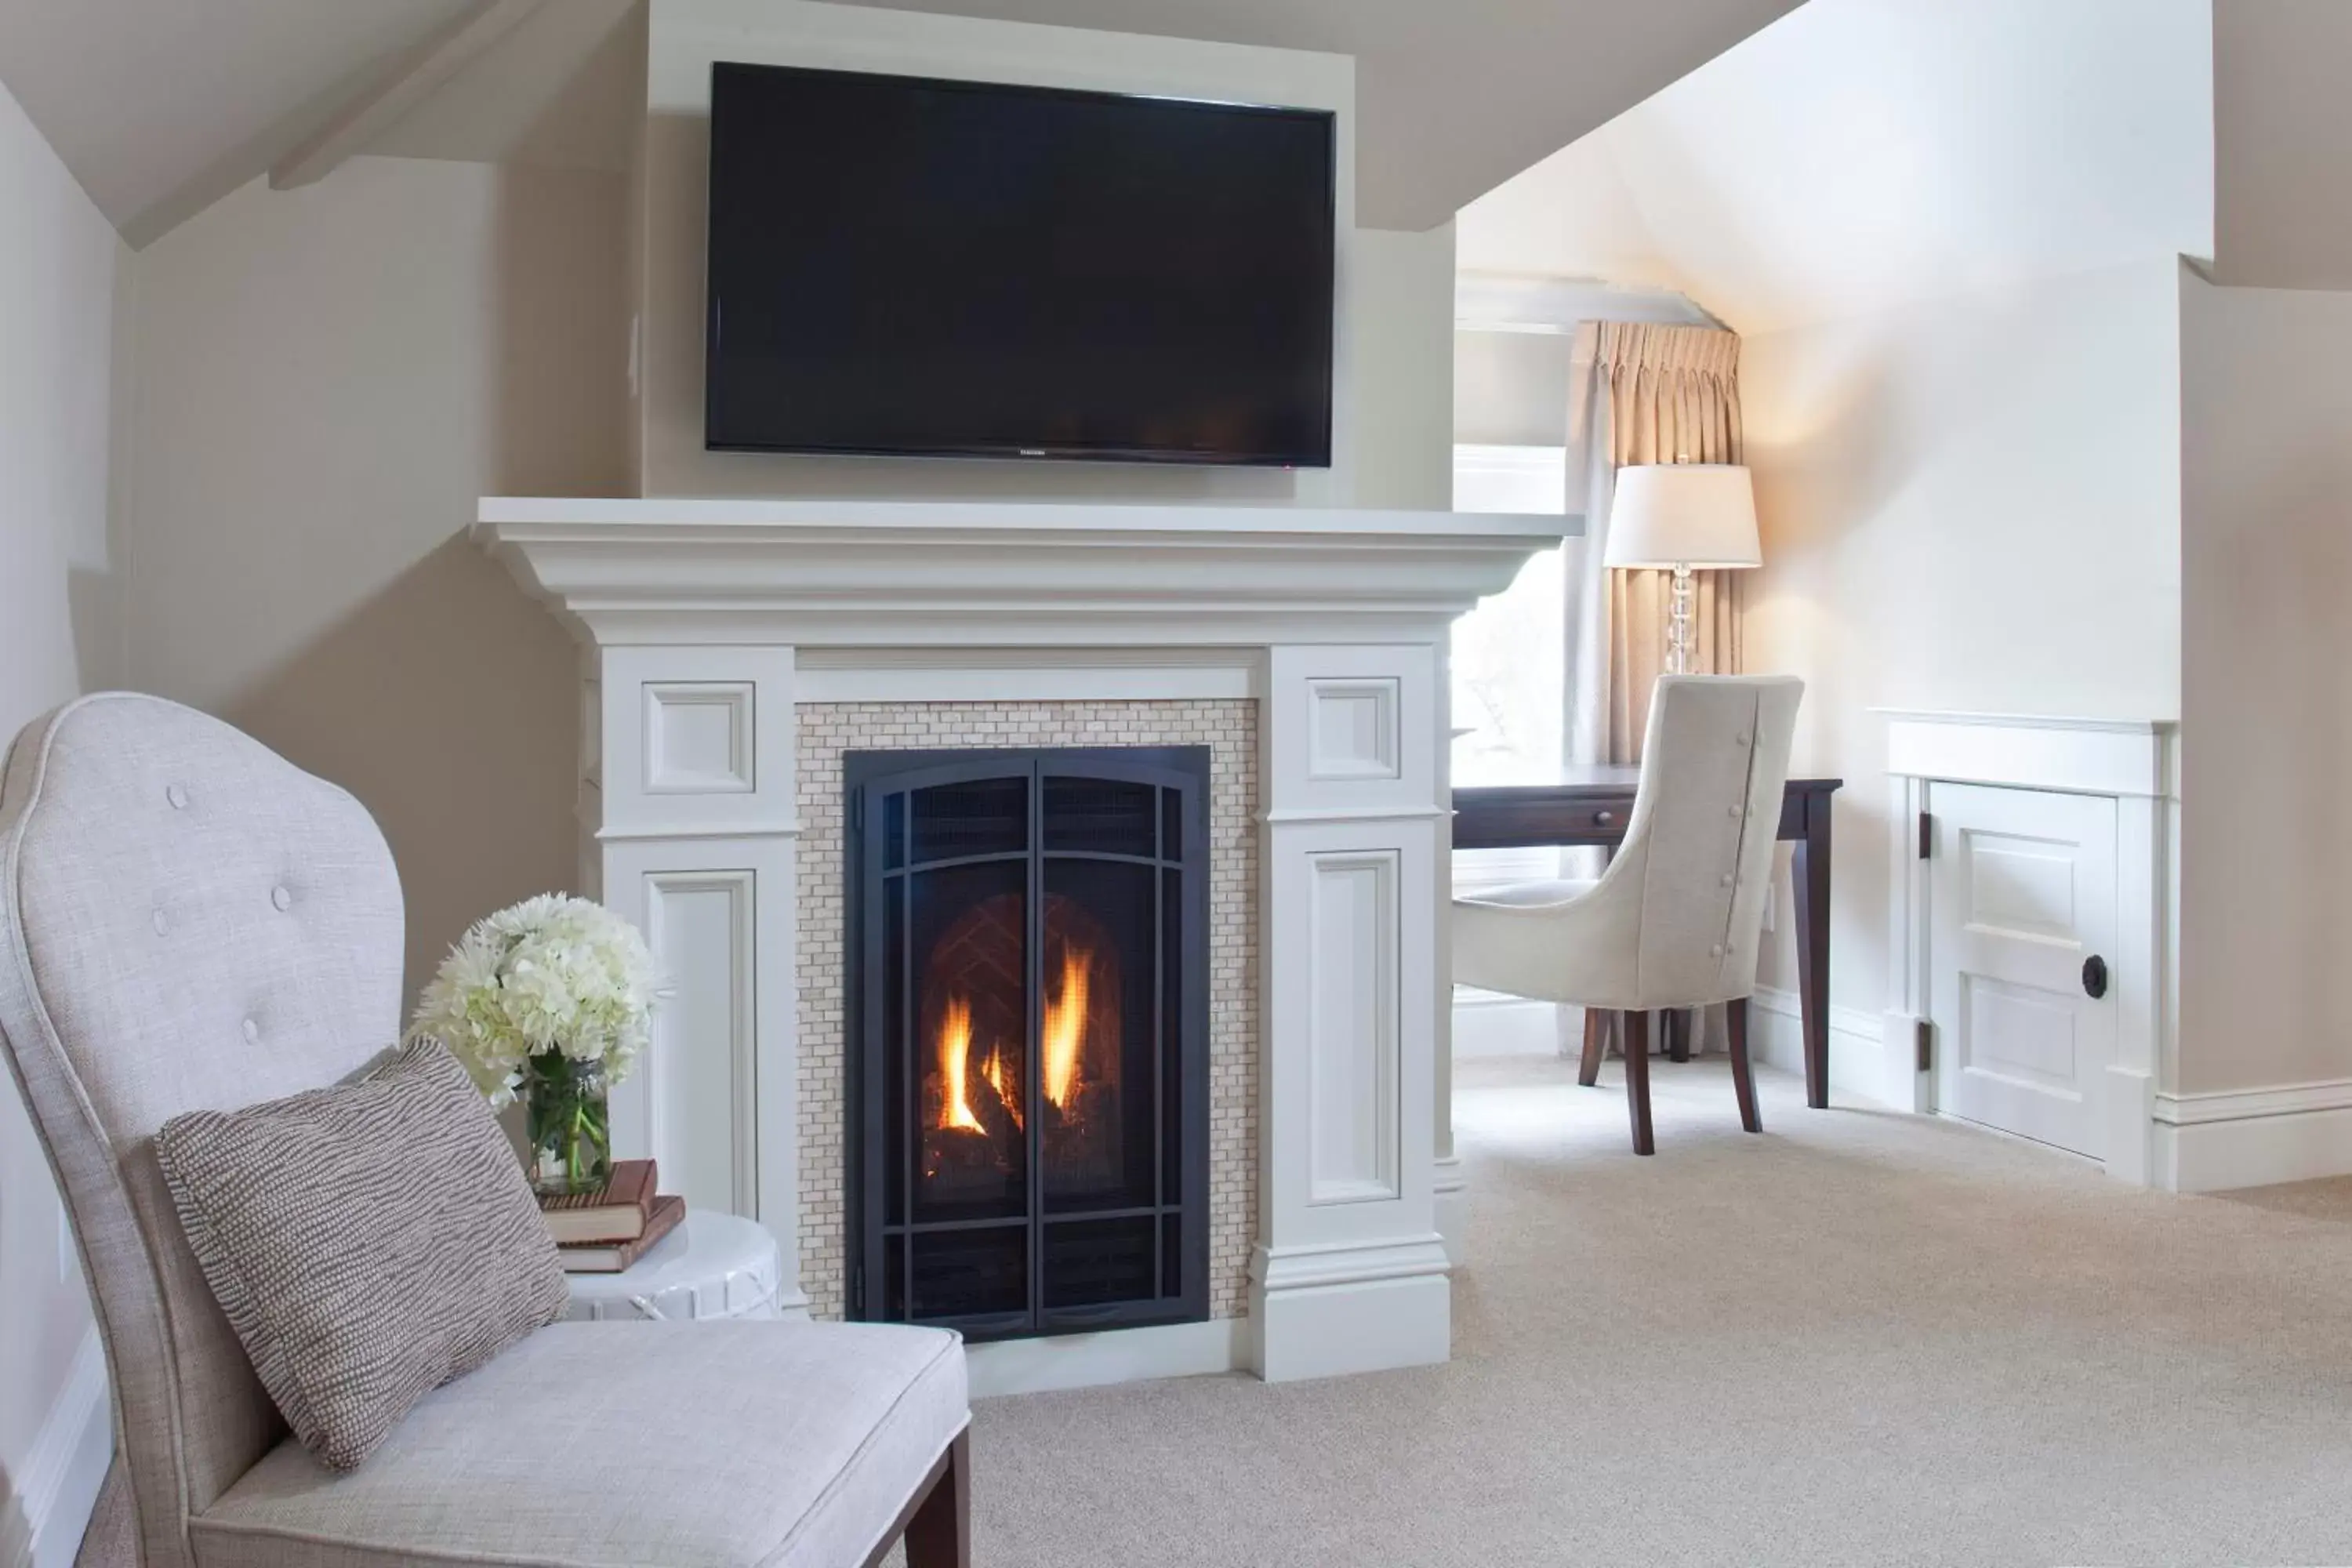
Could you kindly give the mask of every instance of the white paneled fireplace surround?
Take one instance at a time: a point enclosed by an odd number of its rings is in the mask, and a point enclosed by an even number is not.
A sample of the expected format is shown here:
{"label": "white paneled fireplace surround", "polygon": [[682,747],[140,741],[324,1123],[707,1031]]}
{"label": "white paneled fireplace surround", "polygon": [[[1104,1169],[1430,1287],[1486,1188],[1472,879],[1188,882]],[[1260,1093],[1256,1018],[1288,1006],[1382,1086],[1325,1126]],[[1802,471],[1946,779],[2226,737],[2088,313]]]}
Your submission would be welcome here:
{"label": "white paneled fireplace surround", "polygon": [[616,1152],[652,1154],[691,1205],[756,1215],[781,1242],[788,1310],[856,1316],[852,1271],[845,754],[1033,747],[1197,749],[1207,752],[1206,1059],[1204,1289],[1188,1321],[976,1343],[975,1385],[999,1391],[1244,1368],[1276,1381],[1444,1361],[1451,1334],[1446,1231],[1461,1186],[1451,1147],[1444,946],[1450,801],[1445,669],[1450,623],[1574,525],[1568,518],[1279,508],[496,498],[482,500],[476,536],[572,626],[584,647],[581,823],[583,887],[642,925],[675,985],[644,1068],[615,1096]]}

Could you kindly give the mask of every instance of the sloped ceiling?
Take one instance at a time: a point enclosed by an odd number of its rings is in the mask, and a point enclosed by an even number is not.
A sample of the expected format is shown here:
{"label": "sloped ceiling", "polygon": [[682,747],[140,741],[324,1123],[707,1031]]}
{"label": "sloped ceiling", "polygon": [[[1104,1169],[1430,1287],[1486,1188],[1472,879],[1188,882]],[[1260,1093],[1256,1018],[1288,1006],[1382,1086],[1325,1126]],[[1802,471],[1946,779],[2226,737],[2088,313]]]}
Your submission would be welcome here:
{"label": "sloped ceiling", "polygon": [[0,0],[0,77],[102,213],[135,245],[144,242],[268,168],[397,54],[465,11],[471,0]]}
{"label": "sloped ceiling", "polygon": [[[1349,54],[1359,58],[1359,219],[1369,226],[1421,230],[1446,221],[1463,203],[1626,109],[1799,4],[1799,0],[917,0],[899,8]],[[371,85],[404,50],[451,24],[477,0],[0,0],[0,76],[103,212],[133,244],[142,244],[269,166]],[[546,0],[540,13],[376,143],[373,150],[429,156],[592,161],[614,156],[612,121],[582,103],[620,62],[608,26],[614,0]],[[544,100],[546,113],[517,114],[505,88],[519,81]],[[569,58],[591,76],[583,88],[547,61]]]}
{"label": "sloped ceiling", "polygon": [[1622,117],[1469,205],[1459,219],[1457,254],[1464,268],[1637,282],[1681,289],[1742,332],[1758,333],[2156,257],[2213,255],[2212,37],[2206,0],[1812,0]]}

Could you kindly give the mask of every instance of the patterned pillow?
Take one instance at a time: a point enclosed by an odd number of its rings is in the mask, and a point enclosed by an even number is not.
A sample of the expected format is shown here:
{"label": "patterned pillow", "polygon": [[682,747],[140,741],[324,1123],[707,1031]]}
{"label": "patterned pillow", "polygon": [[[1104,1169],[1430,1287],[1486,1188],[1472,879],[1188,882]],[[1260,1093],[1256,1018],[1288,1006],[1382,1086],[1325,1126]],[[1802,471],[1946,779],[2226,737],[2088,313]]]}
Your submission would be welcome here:
{"label": "patterned pillow", "polygon": [[424,1395],[563,1314],[568,1291],[556,1250],[513,1149],[467,1075],[437,1041],[413,1043],[368,1078],[230,1112],[197,1111],[171,1118],[156,1136],[160,1161],[194,1256],[263,1383],[302,1444],[336,1470],[354,1468]]}

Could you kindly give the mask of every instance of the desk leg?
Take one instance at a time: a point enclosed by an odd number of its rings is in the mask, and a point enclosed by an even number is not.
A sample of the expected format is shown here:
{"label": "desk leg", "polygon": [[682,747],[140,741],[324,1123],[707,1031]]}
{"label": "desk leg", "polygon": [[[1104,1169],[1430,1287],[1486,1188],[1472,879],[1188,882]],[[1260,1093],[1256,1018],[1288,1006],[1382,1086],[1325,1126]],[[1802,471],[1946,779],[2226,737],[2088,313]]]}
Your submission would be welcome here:
{"label": "desk leg", "polygon": [[1820,1110],[1828,1106],[1828,1019],[1830,963],[1831,810],[1826,799],[1813,801],[1808,809],[1805,836],[1795,844],[1792,865],[1801,1010],[1808,1106]]}

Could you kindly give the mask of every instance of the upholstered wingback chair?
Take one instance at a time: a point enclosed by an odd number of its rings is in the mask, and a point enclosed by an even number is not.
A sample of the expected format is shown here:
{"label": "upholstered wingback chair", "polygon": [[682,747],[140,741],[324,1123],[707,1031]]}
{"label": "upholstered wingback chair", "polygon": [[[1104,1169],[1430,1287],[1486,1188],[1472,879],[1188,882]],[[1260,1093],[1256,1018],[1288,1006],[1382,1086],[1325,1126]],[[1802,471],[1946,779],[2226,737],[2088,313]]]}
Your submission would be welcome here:
{"label": "upholstered wingback chair", "polygon": [[105,1348],[142,1561],[152,1568],[329,1563],[802,1564],[824,1568],[876,1560],[903,1531],[915,1568],[966,1562],[965,1363],[952,1334],[903,1327],[759,1322],[554,1324],[426,1398],[356,1472],[331,1473],[289,1437],[186,1246],[152,1144],[160,1124],[183,1110],[239,1107],[334,1082],[365,1069],[398,1037],[404,945],[401,889],[384,841],[359,803],[219,721],[156,698],[110,693],[70,703],[18,735],[0,775],[0,1041],[58,1178],[87,1271]]}
{"label": "upholstered wingback chair", "polygon": [[1634,1149],[1646,1155],[1654,1148],[1648,1094],[1647,1016],[1651,1012],[1725,1004],[1735,1083],[1744,1127],[1760,1131],[1748,1052],[1746,1003],[1754,989],[1759,936],[1802,682],[1785,677],[1665,676],[1654,687],[1637,794],[1622,846],[1598,881],[1541,881],[1494,889],[1454,904],[1454,979],[1462,984],[1533,998],[1580,1005],[1588,1010],[1580,1082],[1596,1082],[1607,1016],[1614,1014],[1624,1025],[1623,1050]]}

